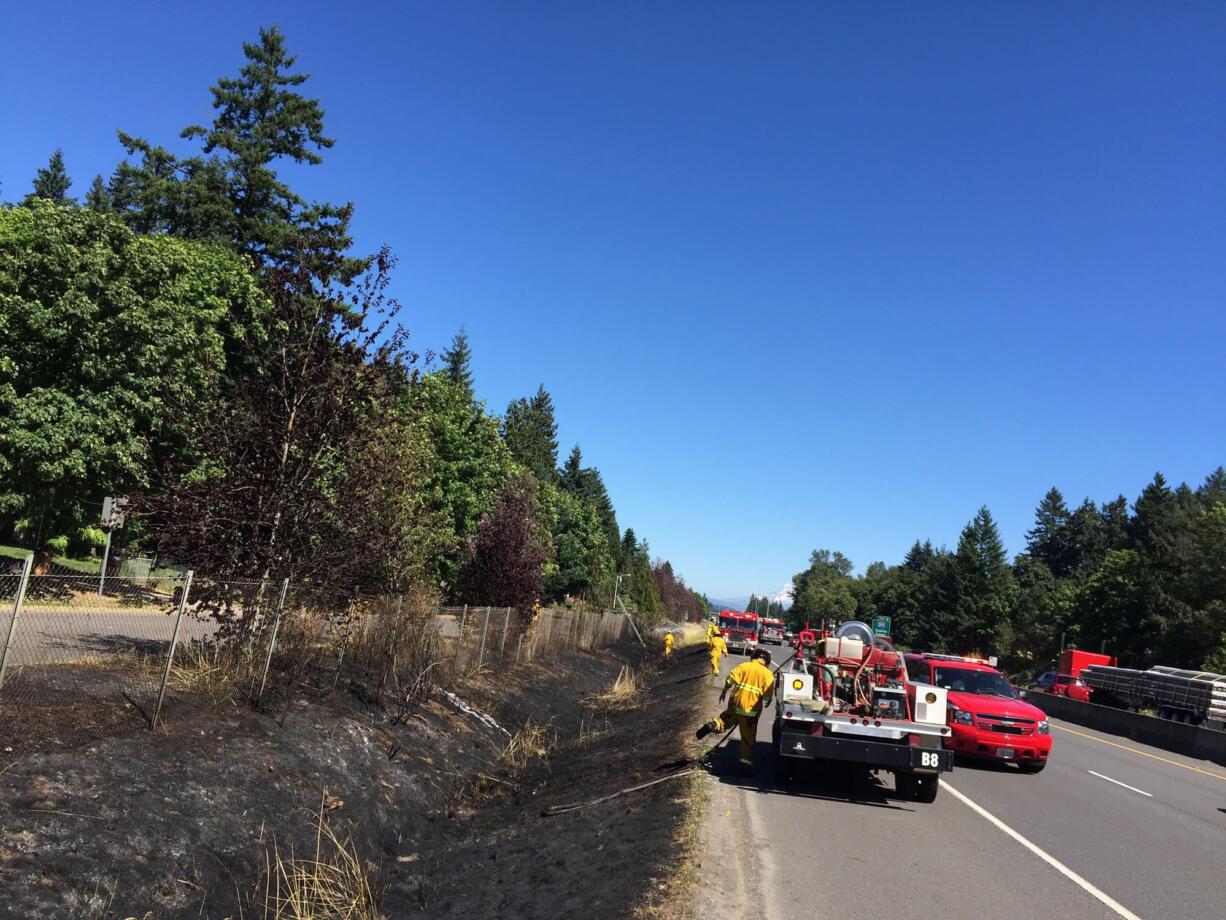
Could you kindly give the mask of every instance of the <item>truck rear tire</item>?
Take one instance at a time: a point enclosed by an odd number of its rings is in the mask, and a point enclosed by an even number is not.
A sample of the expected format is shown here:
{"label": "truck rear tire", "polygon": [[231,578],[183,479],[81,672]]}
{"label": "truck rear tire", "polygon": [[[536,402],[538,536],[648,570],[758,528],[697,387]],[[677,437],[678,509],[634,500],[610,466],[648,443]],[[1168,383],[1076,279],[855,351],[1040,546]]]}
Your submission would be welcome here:
{"label": "truck rear tire", "polygon": [[895,776],[895,786],[898,797],[902,799],[924,803],[931,803],[935,801],[939,790],[938,777],[935,775],[898,772]]}
{"label": "truck rear tire", "polygon": [[916,784],[916,789],[914,797],[917,802],[929,804],[933,803],[937,796],[939,789],[938,775],[925,774],[914,776]]}

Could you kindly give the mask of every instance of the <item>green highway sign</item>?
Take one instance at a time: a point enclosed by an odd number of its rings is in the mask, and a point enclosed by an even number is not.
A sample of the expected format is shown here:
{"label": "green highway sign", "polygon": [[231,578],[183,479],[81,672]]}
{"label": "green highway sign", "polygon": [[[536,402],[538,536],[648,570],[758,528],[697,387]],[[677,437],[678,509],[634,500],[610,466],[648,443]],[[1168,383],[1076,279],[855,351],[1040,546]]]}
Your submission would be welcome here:
{"label": "green highway sign", "polygon": [[890,637],[891,633],[892,618],[887,616],[878,616],[873,621],[872,627],[874,635]]}

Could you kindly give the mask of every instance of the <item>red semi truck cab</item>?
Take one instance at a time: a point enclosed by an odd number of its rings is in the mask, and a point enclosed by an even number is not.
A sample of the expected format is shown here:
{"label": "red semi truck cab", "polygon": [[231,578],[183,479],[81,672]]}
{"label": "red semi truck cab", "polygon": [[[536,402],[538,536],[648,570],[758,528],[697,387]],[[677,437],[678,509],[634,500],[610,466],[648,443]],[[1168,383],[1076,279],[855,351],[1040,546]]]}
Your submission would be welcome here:
{"label": "red semi truck cab", "polygon": [[760,633],[760,618],[756,613],[722,610],[719,616],[719,629],[730,652],[738,652],[742,654],[748,654],[757,647]]}
{"label": "red semi truck cab", "polygon": [[1054,695],[1062,695],[1071,699],[1088,702],[1092,692],[1082,679],[1082,671],[1091,665],[1103,665],[1115,667],[1117,663],[1116,658],[1103,654],[1074,649],[1067,649],[1059,655],[1057,666],[1057,675],[1055,681],[1048,691]]}

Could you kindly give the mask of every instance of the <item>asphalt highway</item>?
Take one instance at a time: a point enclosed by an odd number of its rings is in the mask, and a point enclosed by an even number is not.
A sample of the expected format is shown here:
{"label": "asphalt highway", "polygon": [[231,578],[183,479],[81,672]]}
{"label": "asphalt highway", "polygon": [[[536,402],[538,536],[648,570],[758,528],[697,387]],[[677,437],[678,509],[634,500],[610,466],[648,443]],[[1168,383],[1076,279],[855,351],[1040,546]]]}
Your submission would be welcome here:
{"label": "asphalt highway", "polygon": [[[1053,757],[1043,773],[1025,776],[1011,766],[960,764],[945,777],[937,801],[928,805],[897,799],[890,774],[818,775],[814,770],[787,786],[772,782],[769,745],[771,709],[762,716],[753,778],[735,775],[736,733],[711,758],[715,766],[703,863],[705,884],[700,890],[700,914],[740,919],[748,909],[772,920],[827,918],[937,917],[947,920],[1063,918],[1121,918],[1220,920],[1226,916],[1226,769],[1052,719]],[[710,691],[712,713],[717,711],[717,681]],[[745,658],[725,659],[724,673]],[[790,653],[775,651],[777,661]]]}

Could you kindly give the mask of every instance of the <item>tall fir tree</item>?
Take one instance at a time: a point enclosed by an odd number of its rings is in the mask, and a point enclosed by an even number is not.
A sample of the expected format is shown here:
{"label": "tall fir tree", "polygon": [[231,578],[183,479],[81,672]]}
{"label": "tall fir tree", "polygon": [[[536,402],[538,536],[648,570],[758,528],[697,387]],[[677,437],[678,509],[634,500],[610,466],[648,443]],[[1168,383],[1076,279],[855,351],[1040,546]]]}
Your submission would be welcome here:
{"label": "tall fir tree", "polygon": [[1015,585],[1011,571],[1006,562],[1006,552],[997,527],[988,508],[984,505],[963,531],[954,557],[954,576],[957,599],[955,610],[957,636],[965,652],[986,652],[990,650],[999,655],[1007,653],[1012,647],[1012,637],[1008,622],[1015,602]]}
{"label": "tall fir tree", "polygon": [[322,163],[322,151],[333,146],[333,139],[324,134],[324,112],[318,101],[297,91],[309,75],[293,72],[297,59],[287,51],[284,37],[276,27],[260,30],[258,42],[243,44],[246,61],[237,77],[221,77],[211,89],[216,116],[210,126],[192,125],[180,132],[184,139],[201,141],[203,155],[182,158],[141,138],[120,131],[119,138],[129,157],[139,157],[139,163],[121,162],[110,186],[118,210],[138,233],[167,232],[191,238],[224,242],[255,259],[257,265],[278,265],[302,255],[300,237],[308,231],[320,257],[343,284],[351,281],[369,265],[368,260],[337,256],[349,250],[348,207],[306,202],[279,177],[275,167],[282,162],[311,165]]}
{"label": "tall fir tree", "polygon": [[1059,578],[1065,577],[1071,573],[1073,557],[1069,527],[1070,513],[1063,496],[1057,488],[1051,487],[1035,511],[1035,525],[1026,535],[1029,555],[1042,562]]}
{"label": "tall fir tree", "polygon": [[51,156],[47,167],[37,170],[32,190],[23,203],[28,204],[37,198],[60,204],[75,204],[75,199],[69,198],[67,193],[71,185],[71,180],[66,170],[62,150],[57,148]]}
{"label": "tall fir tree", "polygon": [[101,175],[97,174],[92,181],[84,201],[84,206],[100,213],[111,213],[114,209],[110,193]]}
{"label": "tall fir tree", "polygon": [[474,398],[474,382],[471,370],[471,352],[468,335],[462,326],[453,338],[449,348],[442,353],[443,371],[445,376],[471,399]]}
{"label": "tall fir tree", "polygon": [[535,395],[529,399],[518,399],[509,404],[503,424],[503,436],[513,457],[531,471],[540,482],[553,482],[557,476],[557,427],[551,398],[542,383]]}

